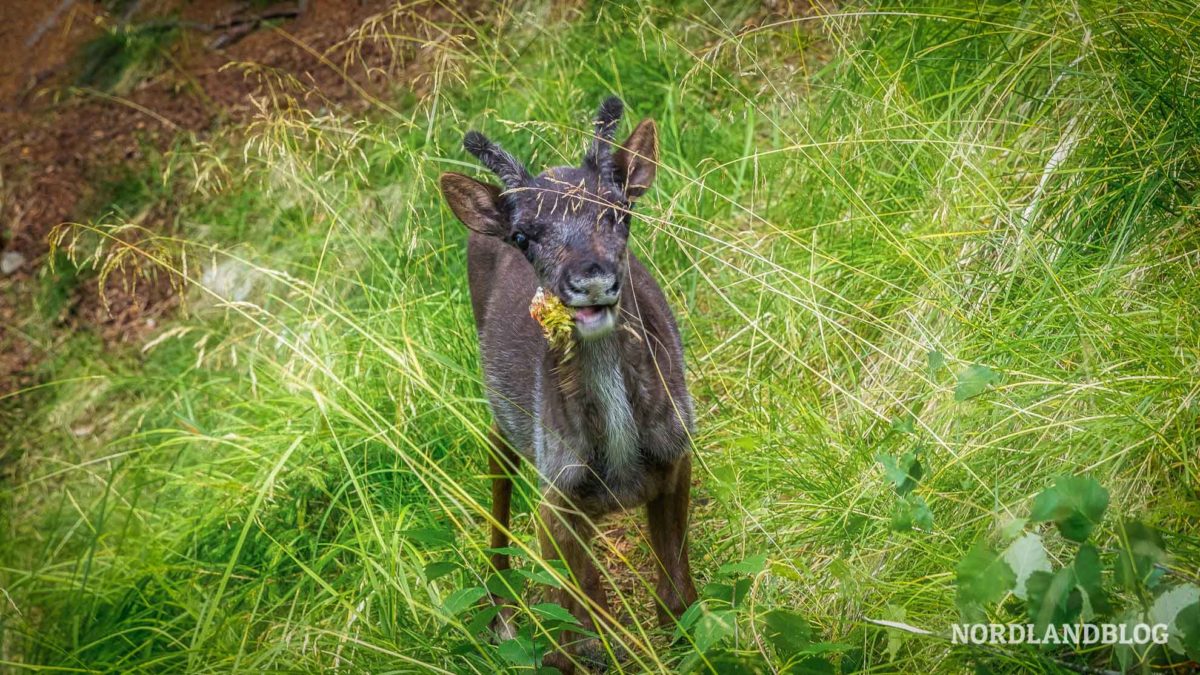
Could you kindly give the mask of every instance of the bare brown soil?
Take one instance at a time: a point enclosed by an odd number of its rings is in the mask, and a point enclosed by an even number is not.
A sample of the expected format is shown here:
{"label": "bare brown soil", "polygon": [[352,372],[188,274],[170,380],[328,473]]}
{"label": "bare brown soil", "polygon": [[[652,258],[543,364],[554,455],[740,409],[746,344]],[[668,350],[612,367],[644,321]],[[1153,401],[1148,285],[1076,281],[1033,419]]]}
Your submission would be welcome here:
{"label": "bare brown soil", "polygon": [[[436,2],[395,4],[379,0],[314,0],[268,4],[230,0],[149,0],[106,3],[82,0],[7,0],[0,4],[0,54],[16,56],[0,61],[0,252],[21,266],[0,276],[0,395],[33,384],[32,367],[54,346],[54,336],[30,335],[24,329],[38,275],[48,256],[47,236],[59,223],[87,219],[98,189],[112,173],[141,165],[148,153],[165,151],[179,133],[206,134],[222,125],[245,120],[254,113],[254,98],[264,95],[262,79],[246,72],[278,72],[291,77],[306,92],[302,103],[354,112],[369,109],[375,96],[386,98],[398,87],[420,92],[422,66],[414,48],[394,50],[395,41],[374,40],[355,33],[368,21],[382,16],[389,33],[435,39],[443,28],[461,27],[474,11],[469,3],[455,10]],[[174,293],[165,280],[134,285],[117,273],[100,290],[95,283],[77,283],[58,321],[64,331],[84,326],[98,331],[107,344],[139,341],[157,317],[175,307]],[[74,87],[81,69],[80,47],[112,26],[150,24],[176,26],[179,35],[164,51],[164,66],[119,95]],[[168,227],[174,218],[165,204],[141,223],[151,228]],[[122,5],[119,16],[108,8]],[[249,69],[228,64],[257,64]]]}

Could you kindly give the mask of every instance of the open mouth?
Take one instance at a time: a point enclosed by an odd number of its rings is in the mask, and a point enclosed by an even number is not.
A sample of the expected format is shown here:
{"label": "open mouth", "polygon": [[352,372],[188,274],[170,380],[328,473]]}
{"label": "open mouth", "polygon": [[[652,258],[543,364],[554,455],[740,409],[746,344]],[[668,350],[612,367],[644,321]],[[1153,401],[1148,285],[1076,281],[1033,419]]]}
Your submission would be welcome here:
{"label": "open mouth", "polygon": [[574,321],[576,330],[581,338],[599,337],[608,333],[615,327],[616,315],[616,305],[592,305],[574,307]]}

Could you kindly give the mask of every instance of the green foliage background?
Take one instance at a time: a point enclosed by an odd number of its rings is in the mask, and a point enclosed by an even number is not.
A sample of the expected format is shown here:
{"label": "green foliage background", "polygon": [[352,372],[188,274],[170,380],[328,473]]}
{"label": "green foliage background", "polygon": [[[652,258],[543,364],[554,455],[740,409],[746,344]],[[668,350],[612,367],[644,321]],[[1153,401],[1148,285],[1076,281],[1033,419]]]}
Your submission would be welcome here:
{"label": "green foliage background", "polygon": [[[270,113],[207,141],[183,140],[94,221],[60,231],[61,265],[44,280],[49,305],[67,272],[86,280],[125,260],[182,282],[188,308],[140,348],[106,354],[95,336],[77,333],[42,367],[42,385],[2,400],[6,453],[0,555],[0,663],[117,671],[499,671],[537,658],[494,646],[470,621],[486,579],[487,426],[466,287],[463,232],[435,188],[440,171],[481,172],[459,147],[464,130],[480,127],[534,167],[578,161],[593,108],[609,92],[624,97],[631,116],[658,120],[662,169],[636,223],[632,246],[663,285],[682,326],[698,420],[693,566],[711,602],[680,632],[655,627],[646,583],[648,545],[635,528],[599,552],[624,591],[613,602],[627,619],[613,638],[627,671],[807,669],[916,672],[1060,670],[1056,659],[1120,668],[1108,651],[1048,654],[1033,648],[986,652],[883,630],[868,619],[892,619],[940,632],[960,619],[956,570],[981,539],[1002,548],[1005,528],[1061,475],[1087,474],[1109,491],[1108,516],[1090,535],[1110,568],[1120,546],[1116,522],[1134,517],[1166,534],[1166,575],[1195,580],[1200,559],[1198,210],[1200,18],[1187,2],[849,5],[789,21],[746,26],[753,6],[689,2],[673,9],[604,2],[564,19],[539,2],[512,5],[462,39],[434,43],[428,95],[397,94],[365,119],[304,112],[279,88]],[[174,234],[138,231],[136,214],[158,200],[177,201]],[[513,529],[531,545],[534,477],[526,474]],[[1057,568],[1071,563],[1075,548],[1045,527],[1047,553]],[[1025,620],[1008,592],[985,608],[996,621]],[[522,602],[534,605],[542,567],[531,558]],[[554,618],[547,608],[522,612],[524,625]]]}

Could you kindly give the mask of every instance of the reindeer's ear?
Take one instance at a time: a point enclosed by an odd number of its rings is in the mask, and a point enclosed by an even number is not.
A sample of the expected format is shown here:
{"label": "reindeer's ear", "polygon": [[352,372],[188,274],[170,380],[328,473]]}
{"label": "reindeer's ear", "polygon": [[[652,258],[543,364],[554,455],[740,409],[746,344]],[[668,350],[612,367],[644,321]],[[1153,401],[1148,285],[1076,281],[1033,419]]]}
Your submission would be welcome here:
{"label": "reindeer's ear", "polygon": [[480,234],[492,236],[506,236],[508,228],[501,210],[501,190],[496,186],[478,181],[462,174],[447,172],[440,176],[439,182],[444,197],[455,214],[464,225],[471,230]]}
{"label": "reindeer's ear", "polygon": [[642,196],[654,181],[658,160],[657,136],[656,125],[652,119],[647,118],[641,121],[615,154],[614,161],[619,178],[624,182],[625,194],[630,201],[634,201]]}

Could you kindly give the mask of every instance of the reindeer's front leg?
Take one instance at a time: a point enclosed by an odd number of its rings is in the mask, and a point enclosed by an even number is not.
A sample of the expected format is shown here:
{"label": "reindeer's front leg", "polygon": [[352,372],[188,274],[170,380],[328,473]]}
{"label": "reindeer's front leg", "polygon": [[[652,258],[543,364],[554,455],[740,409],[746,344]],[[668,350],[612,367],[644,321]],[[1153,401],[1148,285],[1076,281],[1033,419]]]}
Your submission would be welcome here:
{"label": "reindeer's front leg", "polygon": [[[509,545],[509,534],[513,477],[519,470],[518,466],[519,458],[510,448],[502,436],[497,426],[493,424],[489,437],[490,448],[489,457],[489,468],[492,480],[492,516],[490,547],[495,551],[502,550]],[[491,598],[493,604],[501,606],[500,612],[496,615],[491,624],[493,631],[500,640],[508,640],[515,636],[512,608],[504,606],[504,600],[494,594]],[[491,558],[492,568],[498,573],[510,568],[509,556],[500,552],[494,552]]]}
{"label": "reindeer's front leg", "polygon": [[656,590],[658,599],[656,606],[660,622],[665,625],[678,618],[697,597],[691,573],[688,551],[688,522],[691,480],[691,458],[689,453],[679,459],[665,478],[662,490],[647,506],[651,544],[659,563],[659,577]]}
{"label": "reindeer's front leg", "polygon": [[[593,616],[608,616],[607,598],[601,582],[601,577],[591,546],[596,530],[590,519],[569,505],[561,495],[554,494],[552,488],[545,490],[540,511],[539,536],[543,557],[547,559],[562,558],[579,587],[555,589],[550,597],[578,619],[583,629],[596,631],[596,623]],[[577,654],[587,660],[603,659],[595,640],[580,641],[578,635],[565,631],[558,639],[563,652],[548,655],[545,664],[556,667],[565,673],[574,673],[574,661],[568,654]]]}

